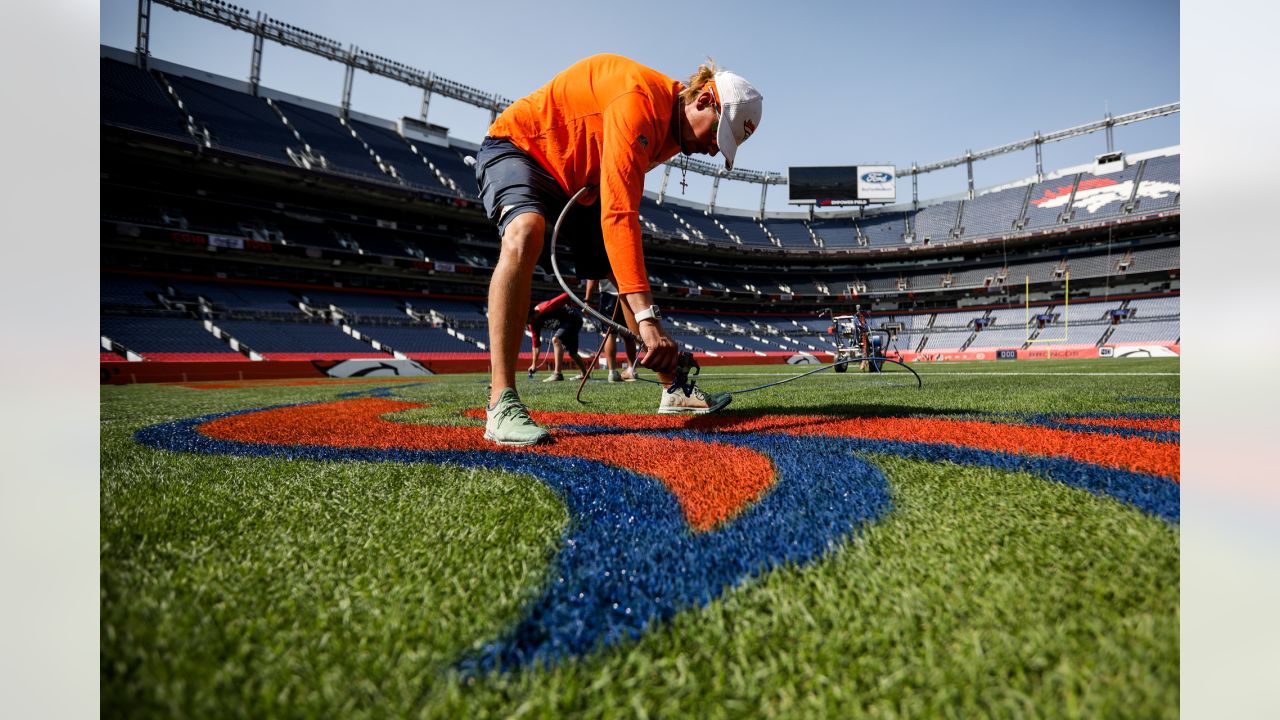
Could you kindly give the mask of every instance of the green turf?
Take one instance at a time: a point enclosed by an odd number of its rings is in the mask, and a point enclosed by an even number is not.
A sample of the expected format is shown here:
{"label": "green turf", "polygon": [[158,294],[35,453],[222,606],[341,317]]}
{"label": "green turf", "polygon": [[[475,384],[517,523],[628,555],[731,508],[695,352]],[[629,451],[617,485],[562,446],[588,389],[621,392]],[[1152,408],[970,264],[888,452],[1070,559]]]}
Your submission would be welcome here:
{"label": "green turf", "polygon": [[[134,430],[159,422],[242,408],[330,399],[359,387],[328,385],[203,391],[173,385],[102,388],[101,646],[102,710],[106,717],[553,717],[851,717],[1176,717],[1178,706],[1178,528],[1114,502],[1027,475],[875,457],[890,479],[896,510],[815,564],[771,572],[630,642],[557,666],[461,682],[450,666],[470,647],[499,635],[537,593],[567,518],[556,496],[531,478],[499,472],[434,467],[195,456],[152,450],[132,442]],[[1113,360],[920,365],[924,390],[894,384],[906,377],[831,373],[738,398],[727,412],[904,415],[1064,412],[1178,412],[1177,360]],[[646,413],[657,407],[655,386],[590,383],[584,408],[573,400],[576,383],[524,382],[520,392],[534,409]],[[401,387],[399,397],[432,405],[399,414],[399,422],[457,422],[457,410],[481,404],[485,379],[472,374]],[[776,366],[707,368],[702,383],[710,390],[761,384],[795,369]]]}

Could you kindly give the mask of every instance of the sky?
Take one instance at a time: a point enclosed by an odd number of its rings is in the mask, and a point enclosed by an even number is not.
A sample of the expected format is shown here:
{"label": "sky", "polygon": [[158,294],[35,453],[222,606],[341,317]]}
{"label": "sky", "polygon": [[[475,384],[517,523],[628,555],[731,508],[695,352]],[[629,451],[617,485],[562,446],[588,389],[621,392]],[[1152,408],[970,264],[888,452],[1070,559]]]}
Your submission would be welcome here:
{"label": "sky", "polygon": [[[708,57],[749,79],[765,97],[761,129],[738,150],[740,168],[785,173],[790,165],[926,164],[1102,119],[1108,109],[1115,115],[1179,101],[1179,5],[1167,0],[1108,1],[1076,0],[1069,4],[1012,2],[664,2],[486,2],[482,13],[466,2],[241,0],[240,7],[464,84],[512,99],[522,97],[577,60],[598,52],[618,52],[683,81]],[[252,50],[251,35],[153,4],[149,38],[152,56],[235,78],[248,79]],[[261,80],[268,87],[336,105],[341,103],[344,67],[285,46],[266,43]],[[353,88],[352,109],[388,119],[419,115],[422,91],[358,71]],[[488,126],[490,112],[435,95],[427,118],[461,139],[478,143]],[[1115,128],[1115,148],[1135,153],[1179,144],[1179,115]],[[101,43],[130,50],[136,46],[137,0],[102,0]],[[1104,132],[1043,146],[1045,172],[1086,162],[1107,149]],[[975,164],[975,186],[980,189],[1034,175],[1033,150]],[[921,200],[954,195],[967,189],[967,172],[962,166],[919,176]],[[716,206],[755,209],[760,205],[760,185],[721,180]],[[710,197],[711,178],[691,174],[684,199],[705,204]],[[767,210],[788,211],[786,186],[769,187]],[[911,200],[910,177],[899,179],[898,200]],[[645,186],[656,191],[663,171],[652,171]],[[674,171],[667,193],[682,198]]]}

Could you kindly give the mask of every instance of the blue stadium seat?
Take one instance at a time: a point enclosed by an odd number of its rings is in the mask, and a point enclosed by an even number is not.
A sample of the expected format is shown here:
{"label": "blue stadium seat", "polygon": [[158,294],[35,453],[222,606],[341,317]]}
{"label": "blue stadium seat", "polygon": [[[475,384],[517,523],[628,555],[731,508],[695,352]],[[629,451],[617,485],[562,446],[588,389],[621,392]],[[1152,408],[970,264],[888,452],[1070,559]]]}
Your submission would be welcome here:
{"label": "blue stadium seat", "polygon": [[778,220],[766,219],[765,224],[769,229],[780,241],[784,248],[795,250],[813,250],[817,248],[804,221],[800,220]]}
{"label": "blue stadium seat", "polygon": [[822,218],[813,220],[810,225],[814,231],[823,241],[825,249],[845,249],[859,247],[857,240],[856,231],[853,220],[848,218]]}
{"label": "blue stadium seat", "polygon": [[965,203],[961,222],[964,238],[977,238],[986,236],[1008,234],[1012,229],[1012,225],[1020,215],[1026,192],[1025,186],[1006,189],[979,196]]}
{"label": "blue stadium seat", "polygon": [[197,122],[206,126],[217,146],[283,163],[293,164],[284,150],[288,148],[301,149],[301,144],[263,99],[194,79],[176,76],[168,76],[177,93]]}
{"label": "blue stadium seat", "polygon": [[742,245],[753,246],[761,246],[774,247],[773,243],[764,233],[760,226],[755,220],[739,216],[717,215],[713,217],[742,240]]}
{"label": "blue stadium seat", "polygon": [[260,352],[300,353],[307,352],[330,353],[348,352],[356,354],[379,354],[368,345],[345,334],[336,326],[316,323],[275,322],[265,321],[222,320],[217,323],[219,327],[254,350]]}
{"label": "blue stadium seat", "polygon": [[1066,204],[1069,199],[1076,180],[1075,174],[1036,183],[1032,188],[1027,207],[1025,229],[1045,228],[1060,225],[1059,218],[1066,210]]}
{"label": "blue stadium seat", "polygon": [[451,336],[443,329],[433,328],[425,326],[396,326],[360,329],[361,333],[368,335],[400,352],[409,353],[435,353],[454,352],[473,353],[482,352],[477,346]]}
{"label": "blue stadium seat", "polygon": [[856,219],[855,222],[866,239],[869,247],[879,247],[904,246],[903,236],[905,232],[905,214],[897,212],[887,212]]}
{"label": "blue stadium seat", "polygon": [[100,306],[105,307],[133,307],[138,308],[155,307],[156,303],[147,294],[160,292],[160,287],[151,280],[119,276],[104,275],[100,279]]}
{"label": "blue stadium seat", "polygon": [[342,125],[337,117],[288,102],[276,101],[285,116],[305,141],[329,163],[329,169],[354,174],[381,181],[391,181],[390,177],[381,171],[361,143],[352,136],[350,131]]}
{"label": "blue stadium seat", "polygon": [[1170,208],[1176,206],[1180,199],[1180,155],[1152,157],[1146,161],[1142,181],[1139,186],[1137,203],[1135,212],[1145,212]]}
{"label": "blue stadium seat", "polygon": [[102,57],[100,61],[100,119],[102,123],[151,133],[194,145],[194,141],[187,130],[185,119],[163,89],[149,73],[135,66]]}
{"label": "blue stadium seat", "polygon": [[150,352],[163,353],[231,353],[229,346],[209,333],[198,320],[185,318],[162,318],[140,317],[100,316],[100,334],[123,344],[130,349],[145,355]]}
{"label": "blue stadium seat", "polygon": [[959,206],[959,201],[950,201],[924,207],[917,211],[911,220],[916,244],[923,244],[927,241],[931,243],[944,243],[951,240],[950,233],[956,222]]}
{"label": "blue stadium seat", "polygon": [[1122,215],[1124,205],[1131,193],[1133,181],[1136,177],[1139,165],[1133,164],[1118,173],[1097,176],[1091,173],[1083,173],[1072,206],[1072,222],[1087,222]]}

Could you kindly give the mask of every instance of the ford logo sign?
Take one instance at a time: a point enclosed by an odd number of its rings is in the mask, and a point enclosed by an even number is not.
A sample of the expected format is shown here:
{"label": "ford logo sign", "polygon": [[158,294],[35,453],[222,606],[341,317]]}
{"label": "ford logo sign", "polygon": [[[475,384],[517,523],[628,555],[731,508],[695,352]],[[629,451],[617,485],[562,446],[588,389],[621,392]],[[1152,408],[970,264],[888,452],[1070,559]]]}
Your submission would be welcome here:
{"label": "ford logo sign", "polygon": [[862,175],[862,181],[869,183],[874,183],[878,184],[891,182],[893,180],[893,176],[891,173],[876,171]]}

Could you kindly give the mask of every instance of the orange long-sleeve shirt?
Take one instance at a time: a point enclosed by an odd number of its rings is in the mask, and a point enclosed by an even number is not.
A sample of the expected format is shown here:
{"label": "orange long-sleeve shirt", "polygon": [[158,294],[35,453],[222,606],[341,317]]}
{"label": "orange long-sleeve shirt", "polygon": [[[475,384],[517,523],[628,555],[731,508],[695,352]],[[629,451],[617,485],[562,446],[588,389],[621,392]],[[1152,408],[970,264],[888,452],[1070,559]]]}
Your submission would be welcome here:
{"label": "orange long-sleeve shirt", "polygon": [[586,58],[567,68],[533,93],[511,104],[488,129],[488,136],[507,138],[541,164],[570,196],[586,184],[599,186],[605,249],[621,294],[650,290],[644,263],[639,216],[644,174],[680,151],[669,129],[681,83],[620,55],[602,54]]}

